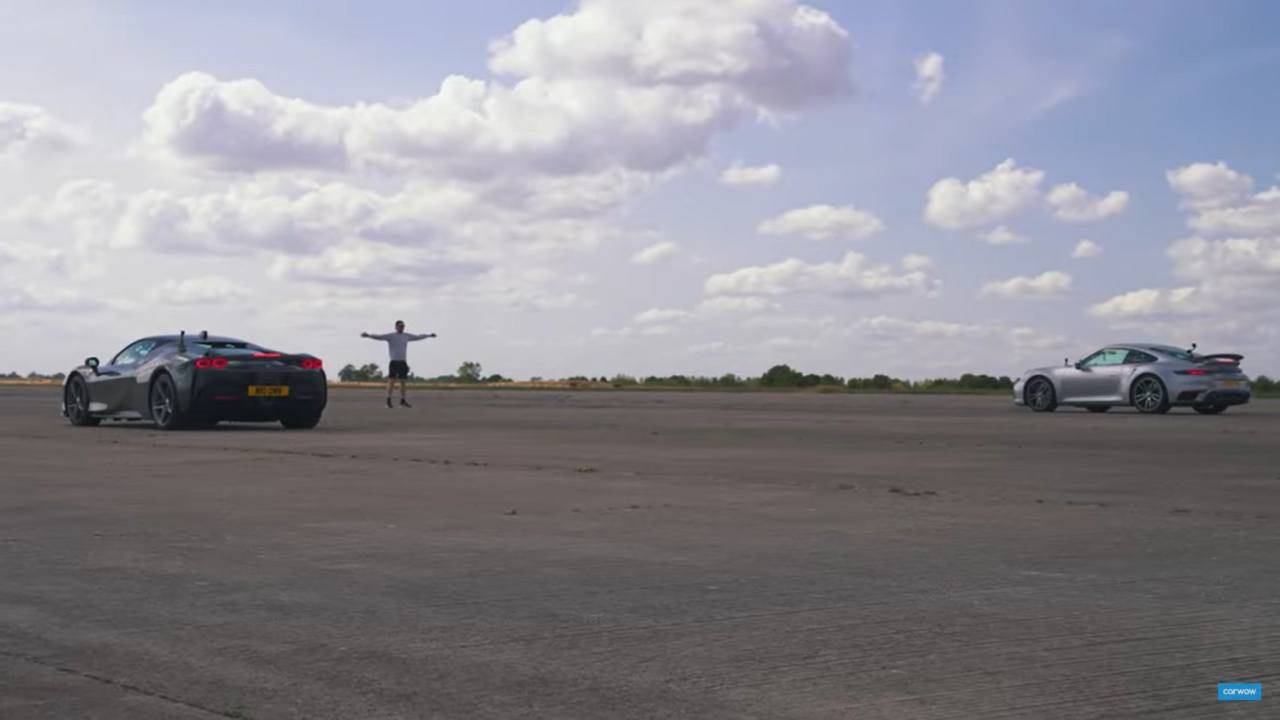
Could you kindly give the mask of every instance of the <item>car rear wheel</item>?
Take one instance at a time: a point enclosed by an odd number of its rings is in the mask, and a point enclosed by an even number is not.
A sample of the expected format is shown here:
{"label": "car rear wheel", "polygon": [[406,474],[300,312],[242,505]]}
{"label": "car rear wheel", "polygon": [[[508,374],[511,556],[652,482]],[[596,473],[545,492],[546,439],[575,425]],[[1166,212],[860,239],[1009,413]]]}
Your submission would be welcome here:
{"label": "car rear wheel", "polygon": [[1026,403],[1034,412],[1053,412],[1057,406],[1056,393],[1051,383],[1046,378],[1035,378],[1029,382],[1026,391]]}
{"label": "car rear wheel", "polygon": [[71,424],[75,426],[90,427],[99,425],[101,420],[91,415],[89,409],[89,390],[86,382],[77,374],[72,377],[64,390],[64,404],[66,417]]}
{"label": "car rear wheel", "polygon": [[322,413],[319,411],[307,411],[288,414],[280,418],[280,422],[285,429],[312,429],[319,423]]}
{"label": "car rear wheel", "polygon": [[149,394],[149,405],[152,419],[158,429],[165,430],[174,430],[183,427],[185,419],[179,406],[176,387],[171,377],[166,374],[162,374],[153,381]]}
{"label": "car rear wheel", "polygon": [[1147,375],[1138,379],[1134,384],[1131,391],[1131,404],[1140,412],[1146,414],[1162,414],[1168,412],[1171,406],[1167,391],[1163,383],[1159,378],[1152,375]]}
{"label": "car rear wheel", "polygon": [[1086,408],[1089,412],[1096,413],[1104,413],[1110,410],[1110,406],[1103,406],[1093,405],[1091,406],[1087,406]]}
{"label": "car rear wheel", "polygon": [[1198,413],[1208,415],[1216,415],[1226,411],[1228,406],[1224,405],[1197,405],[1192,408]]}

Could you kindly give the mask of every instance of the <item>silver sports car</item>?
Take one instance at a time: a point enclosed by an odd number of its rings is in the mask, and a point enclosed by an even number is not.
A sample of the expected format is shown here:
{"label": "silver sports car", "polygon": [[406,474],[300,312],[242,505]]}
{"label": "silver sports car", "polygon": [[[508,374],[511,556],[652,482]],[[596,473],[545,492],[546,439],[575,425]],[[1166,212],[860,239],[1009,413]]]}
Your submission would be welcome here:
{"label": "silver sports car", "polygon": [[1246,404],[1250,398],[1250,383],[1240,368],[1241,354],[1196,354],[1194,344],[1189,351],[1166,345],[1142,343],[1122,343],[1105,347],[1073,364],[1066,360],[1062,367],[1045,367],[1028,370],[1013,384],[1014,402],[1038,412],[1051,412],[1061,405],[1080,406],[1094,412],[1105,412],[1112,407],[1132,406],[1142,413],[1163,414],[1174,406],[1189,406],[1201,414],[1219,414],[1232,405]]}

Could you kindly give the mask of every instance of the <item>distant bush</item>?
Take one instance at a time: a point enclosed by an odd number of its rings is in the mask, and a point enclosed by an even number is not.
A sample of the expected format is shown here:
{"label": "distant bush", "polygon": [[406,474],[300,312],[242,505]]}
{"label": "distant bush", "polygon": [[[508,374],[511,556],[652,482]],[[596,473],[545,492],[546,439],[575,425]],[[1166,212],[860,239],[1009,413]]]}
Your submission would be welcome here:
{"label": "distant bush", "polygon": [[361,382],[380,381],[384,380],[384,376],[378,365],[373,363],[369,363],[358,368],[349,363],[339,370],[338,376],[340,381],[345,382]]}
{"label": "distant bush", "polygon": [[1255,393],[1260,394],[1280,394],[1280,381],[1275,380],[1265,375],[1260,375],[1252,380],[1252,388]]}

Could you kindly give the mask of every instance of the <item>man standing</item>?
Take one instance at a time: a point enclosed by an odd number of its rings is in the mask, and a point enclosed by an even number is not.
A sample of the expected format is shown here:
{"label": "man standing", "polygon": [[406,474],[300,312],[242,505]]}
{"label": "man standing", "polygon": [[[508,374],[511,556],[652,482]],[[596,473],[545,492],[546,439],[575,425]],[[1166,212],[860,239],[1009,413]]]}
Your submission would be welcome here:
{"label": "man standing", "polygon": [[409,374],[409,367],[407,363],[407,346],[409,342],[436,337],[436,333],[424,334],[410,334],[404,332],[405,324],[402,320],[396,320],[394,333],[379,334],[361,333],[361,337],[387,342],[390,359],[388,378],[386,403],[388,408],[393,408],[392,400],[393,388],[395,382],[398,378],[400,382],[400,405],[404,407],[411,407],[406,398],[406,381]]}

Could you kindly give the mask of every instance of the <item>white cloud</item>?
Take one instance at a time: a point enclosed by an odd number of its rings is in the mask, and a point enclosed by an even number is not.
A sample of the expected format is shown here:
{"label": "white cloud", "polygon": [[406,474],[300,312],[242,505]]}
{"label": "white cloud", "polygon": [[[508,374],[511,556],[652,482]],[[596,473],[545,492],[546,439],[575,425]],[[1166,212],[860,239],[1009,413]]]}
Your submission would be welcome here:
{"label": "white cloud", "polygon": [[929,293],[937,287],[938,281],[928,271],[920,269],[903,271],[900,275],[889,265],[869,265],[864,255],[849,251],[840,262],[820,263],[809,263],[793,258],[769,265],[746,267],[727,273],[713,275],[705,281],[704,290],[707,295],[777,296],[810,293],[844,296],[874,296],[898,293]]}
{"label": "white cloud", "polygon": [[778,304],[763,297],[718,295],[701,300],[694,311],[698,314],[704,316],[712,316],[726,314],[746,314],[778,309]]}
{"label": "white cloud", "polygon": [[648,265],[660,263],[672,259],[680,250],[676,243],[668,241],[661,241],[645,247],[633,254],[630,259],[631,263],[639,265]]}
{"label": "white cloud", "polygon": [[888,338],[901,338],[905,337],[922,338],[981,338],[988,337],[995,331],[992,327],[933,320],[912,320],[883,315],[879,315],[857,320],[851,328],[857,333]]}
{"label": "white cloud", "polygon": [[1227,166],[1225,162],[1220,161],[1213,164],[1201,162],[1170,170],[1166,174],[1166,178],[1172,189],[1182,196],[1183,207],[1194,210],[1204,210],[1233,204],[1243,201],[1252,192],[1253,180],[1247,175],[1239,173]]}
{"label": "white cloud", "polygon": [[11,313],[47,312],[54,313],[71,313],[92,310],[105,306],[102,302],[78,291],[44,286],[7,284],[0,286],[0,312]]}
{"label": "white cloud", "polygon": [[636,315],[634,321],[640,324],[667,323],[686,319],[691,315],[687,310],[673,309],[651,308]]}
{"label": "white cloud", "polygon": [[773,235],[801,235],[815,240],[846,239],[856,240],[866,238],[884,230],[884,223],[873,214],[848,205],[838,207],[821,204],[789,211],[758,225],[759,233]]}
{"label": "white cloud", "polygon": [[935,226],[947,229],[967,229],[990,224],[1009,217],[1031,204],[1039,197],[1044,174],[1041,170],[1019,168],[1013,159],[1006,159],[990,171],[966,183],[956,178],[946,178],[935,183],[928,193],[924,219]]}
{"label": "white cloud", "polygon": [[914,63],[916,78],[913,86],[921,103],[926,105],[930,103],[940,90],[946,76],[944,69],[944,57],[936,52],[931,52],[915,59]]}
{"label": "white cloud", "polygon": [[1119,322],[1137,318],[1181,318],[1191,315],[1217,319],[1224,324],[1228,319],[1249,321],[1260,326],[1260,319],[1269,316],[1280,301],[1280,187],[1253,194],[1253,179],[1222,163],[1196,163],[1169,171],[1166,175],[1171,187],[1183,197],[1181,205],[1189,214],[1188,226],[1206,235],[1232,235],[1220,238],[1197,236],[1176,240],[1167,250],[1175,275],[1189,283],[1176,288],[1145,288],[1123,293],[1091,307],[1091,315]]}
{"label": "white cloud", "polygon": [[1280,187],[1274,187],[1268,190],[1252,196],[1235,205],[1205,208],[1189,220],[1188,225],[1199,232],[1210,234],[1234,234],[1247,236],[1268,235],[1280,235]]}
{"label": "white cloud", "polygon": [[1174,272],[1181,277],[1204,280],[1217,279],[1227,282],[1242,281],[1251,276],[1273,276],[1280,290],[1280,237],[1250,238],[1233,238],[1221,240],[1211,240],[1197,237],[1177,241],[1169,249],[1168,254],[1174,262]]}
{"label": "white cloud", "polygon": [[0,158],[25,155],[42,152],[56,152],[70,149],[85,143],[85,135],[83,131],[55,117],[43,108],[34,105],[0,102]]}
{"label": "white cloud", "polygon": [[826,14],[790,0],[757,0],[741,3],[690,3],[594,0],[548,20],[530,20],[491,46],[490,69],[514,79],[511,84],[450,75],[434,95],[395,106],[380,103],[328,106],[279,95],[254,79],[225,81],[203,73],[187,73],[166,84],[144,115],[147,145],[172,156],[230,170],[309,167],[325,169],[364,168],[410,169],[456,177],[490,177],[522,171],[553,175],[588,173],[619,166],[652,173],[705,154],[711,136],[745,118],[797,109],[847,92],[850,47],[847,33]]}
{"label": "white cloud", "polygon": [[251,291],[241,284],[224,277],[217,275],[186,278],[181,280],[169,279],[152,288],[148,293],[148,297],[151,301],[172,304],[187,305],[213,303],[232,303],[244,301],[250,297]]}
{"label": "white cloud", "polygon": [[1129,198],[1128,193],[1121,191],[1112,191],[1102,197],[1092,195],[1075,183],[1056,185],[1047,195],[1047,200],[1054,210],[1054,217],[1065,222],[1094,222],[1122,213],[1127,206]]}
{"label": "white cloud", "polygon": [[986,371],[995,374],[1012,374],[1022,369],[1008,363],[1025,355],[1066,347],[1069,341],[1062,335],[1031,327],[990,323],[977,324],[933,319],[913,319],[884,315],[859,319],[848,327],[848,333],[856,342],[857,346],[875,357],[881,347],[898,357],[903,347],[910,347],[910,356],[927,356],[931,360],[919,366],[929,373]]}
{"label": "white cloud", "polygon": [[928,256],[921,254],[916,254],[912,253],[903,257],[902,262],[902,267],[906,270],[911,271],[931,269],[935,266],[934,261]]}
{"label": "white cloud", "polygon": [[777,183],[781,176],[781,167],[776,164],[770,164],[758,166],[746,166],[736,163],[723,171],[719,179],[722,184],[733,186],[771,186]]}
{"label": "white cloud", "polygon": [[514,77],[556,79],[600,76],[632,86],[728,87],[748,97],[754,104],[780,110],[801,107],[816,98],[847,92],[849,82],[846,69],[850,51],[847,32],[825,13],[789,0],[753,0],[749,2],[704,3],[670,0],[636,3],[625,0],[592,0],[581,4],[574,12],[523,23],[510,36],[491,44],[490,69]]}
{"label": "white cloud", "polygon": [[989,244],[998,246],[1016,244],[1022,244],[1028,242],[1028,238],[1013,231],[1003,225],[999,226],[978,236],[980,240]]}
{"label": "white cloud", "polygon": [[480,263],[461,261],[416,249],[376,242],[354,240],[332,246],[314,255],[278,255],[269,269],[269,274],[276,279],[357,287],[418,286],[486,272],[490,269]]}
{"label": "white cloud", "polygon": [[1124,293],[1092,306],[1089,311],[1092,316],[1107,319],[1120,319],[1172,314],[1183,314],[1196,312],[1199,291],[1194,285],[1166,290],[1160,289],[1142,289]]}
{"label": "white cloud", "polygon": [[712,341],[688,346],[687,352],[691,354],[709,354],[722,352],[728,348],[728,344],[723,341]]}
{"label": "white cloud", "polygon": [[1072,278],[1069,274],[1059,271],[1047,271],[1036,276],[1017,276],[984,284],[981,290],[982,295],[994,296],[1009,299],[1038,298],[1047,298],[1060,296],[1070,290],[1072,285]]}
{"label": "white cloud", "polygon": [[1013,347],[1020,349],[1042,349],[1059,346],[1064,342],[1063,336],[1023,326],[1010,327],[1001,325],[960,323],[930,319],[914,320],[882,315],[857,320],[849,329],[857,335],[889,342],[942,340],[971,342],[979,342],[988,347],[992,341],[1003,340]]}
{"label": "white cloud", "polygon": [[1103,251],[1102,247],[1096,243],[1090,240],[1085,239],[1078,242],[1073,251],[1071,257],[1075,259],[1091,259],[1096,258],[1102,255]]}

